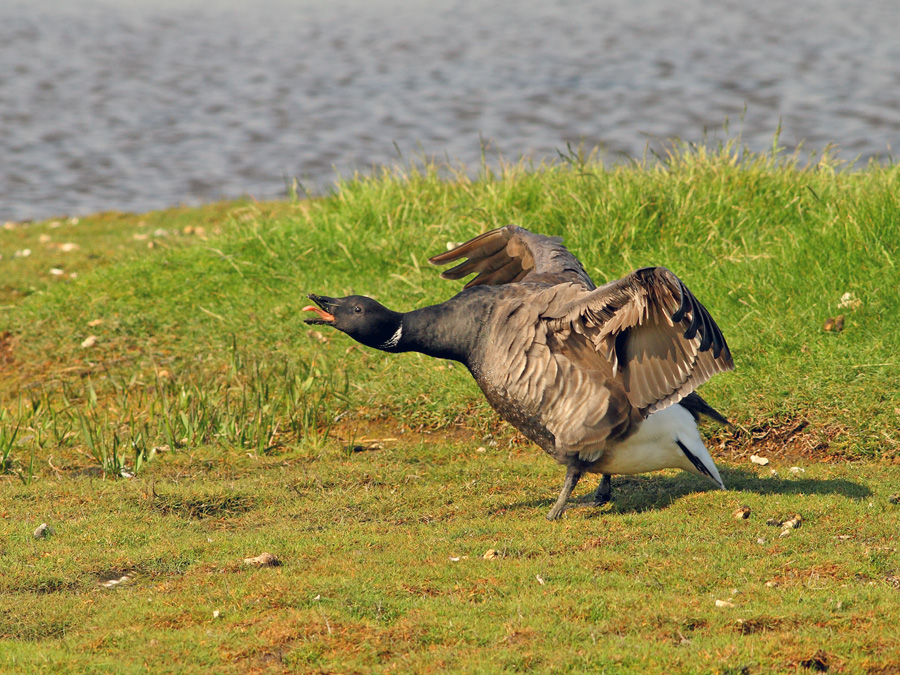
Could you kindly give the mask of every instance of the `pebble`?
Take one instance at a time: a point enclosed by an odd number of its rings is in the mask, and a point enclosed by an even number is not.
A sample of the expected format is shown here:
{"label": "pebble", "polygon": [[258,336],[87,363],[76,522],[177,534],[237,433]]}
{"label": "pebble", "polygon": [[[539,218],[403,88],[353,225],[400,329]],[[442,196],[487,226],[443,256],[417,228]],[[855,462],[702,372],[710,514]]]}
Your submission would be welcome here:
{"label": "pebble", "polygon": [[862,305],[862,301],[849,292],[842,294],[839,304],[836,306],[840,309],[848,308],[851,309],[857,309]]}
{"label": "pebble", "polygon": [[43,523],[37,527],[33,534],[35,539],[42,539],[47,538],[53,534],[53,530],[49,526],[47,523]]}
{"label": "pebble", "polygon": [[728,600],[721,600],[717,599],[715,602],[715,607],[730,608],[736,607],[734,603]]}
{"label": "pebble", "polygon": [[756,455],[751,455],[750,459],[751,463],[759,465],[764,466],[769,464],[769,459],[767,458]]}

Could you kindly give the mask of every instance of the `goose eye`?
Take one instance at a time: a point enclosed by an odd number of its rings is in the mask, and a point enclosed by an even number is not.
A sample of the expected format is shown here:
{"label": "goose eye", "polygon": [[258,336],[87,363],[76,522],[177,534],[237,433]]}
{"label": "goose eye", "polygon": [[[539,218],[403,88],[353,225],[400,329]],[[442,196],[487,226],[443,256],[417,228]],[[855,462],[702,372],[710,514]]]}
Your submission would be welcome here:
{"label": "goose eye", "polygon": [[356,313],[360,313],[362,312],[362,308],[359,306],[355,306],[353,311]]}

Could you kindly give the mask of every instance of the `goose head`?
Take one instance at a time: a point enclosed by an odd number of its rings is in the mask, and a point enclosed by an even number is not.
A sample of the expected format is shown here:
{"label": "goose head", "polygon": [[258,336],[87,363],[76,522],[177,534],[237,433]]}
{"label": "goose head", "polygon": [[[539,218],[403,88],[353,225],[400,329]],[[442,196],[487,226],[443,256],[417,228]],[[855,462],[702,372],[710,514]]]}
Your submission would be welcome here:
{"label": "goose head", "polygon": [[312,294],[306,296],[318,306],[311,305],[304,307],[302,311],[311,311],[317,314],[318,318],[305,319],[305,323],[313,325],[329,325],[343,332],[355,340],[369,347],[386,350],[396,347],[402,335],[402,314],[392,311],[371,298],[364,296],[354,295],[341,298],[334,298]]}

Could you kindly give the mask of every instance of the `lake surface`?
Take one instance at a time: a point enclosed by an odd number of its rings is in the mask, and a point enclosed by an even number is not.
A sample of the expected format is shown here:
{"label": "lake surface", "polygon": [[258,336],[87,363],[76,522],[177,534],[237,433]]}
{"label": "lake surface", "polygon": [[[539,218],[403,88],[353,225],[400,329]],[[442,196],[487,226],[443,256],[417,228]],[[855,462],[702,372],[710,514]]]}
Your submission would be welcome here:
{"label": "lake surface", "polygon": [[4,0],[0,5],[0,222],[111,210],[139,211],[250,194],[259,199],[285,196],[286,180],[296,177],[312,192],[327,191],[336,179],[426,154],[478,169],[485,143],[488,159],[553,158],[568,145],[600,146],[611,164],[658,149],[674,136],[691,142],[738,135],[754,151],[769,148],[780,120],[782,145],[816,152],[833,143],[840,158],[887,161],[900,142],[900,1],[880,0],[852,3],[843,0],[621,0],[588,2],[583,0],[428,0],[257,0],[245,2],[210,0]]}

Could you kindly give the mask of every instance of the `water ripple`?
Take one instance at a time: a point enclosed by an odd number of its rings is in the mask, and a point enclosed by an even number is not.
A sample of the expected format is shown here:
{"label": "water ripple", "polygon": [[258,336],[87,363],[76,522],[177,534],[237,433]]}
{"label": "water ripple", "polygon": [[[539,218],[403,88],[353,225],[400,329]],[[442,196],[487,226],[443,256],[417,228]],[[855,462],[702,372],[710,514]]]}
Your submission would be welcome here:
{"label": "water ripple", "polygon": [[900,138],[900,4],[890,0],[854,4],[837,0],[681,1],[499,0],[488,5],[471,0],[438,0],[426,4],[399,0],[277,0],[239,1],[7,0],[0,8],[0,221],[115,209],[137,211],[248,194],[265,199],[284,195],[285,177],[299,177],[311,190],[327,190],[337,175],[398,162],[396,146],[407,156],[423,152],[479,166],[482,137],[506,157],[554,157],[567,143],[603,146],[609,161],[635,156],[673,136],[698,142],[707,132],[720,139],[725,118],[753,150],[767,149],[781,120],[785,146],[819,150],[834,142],[843,159],[885,158]]}

